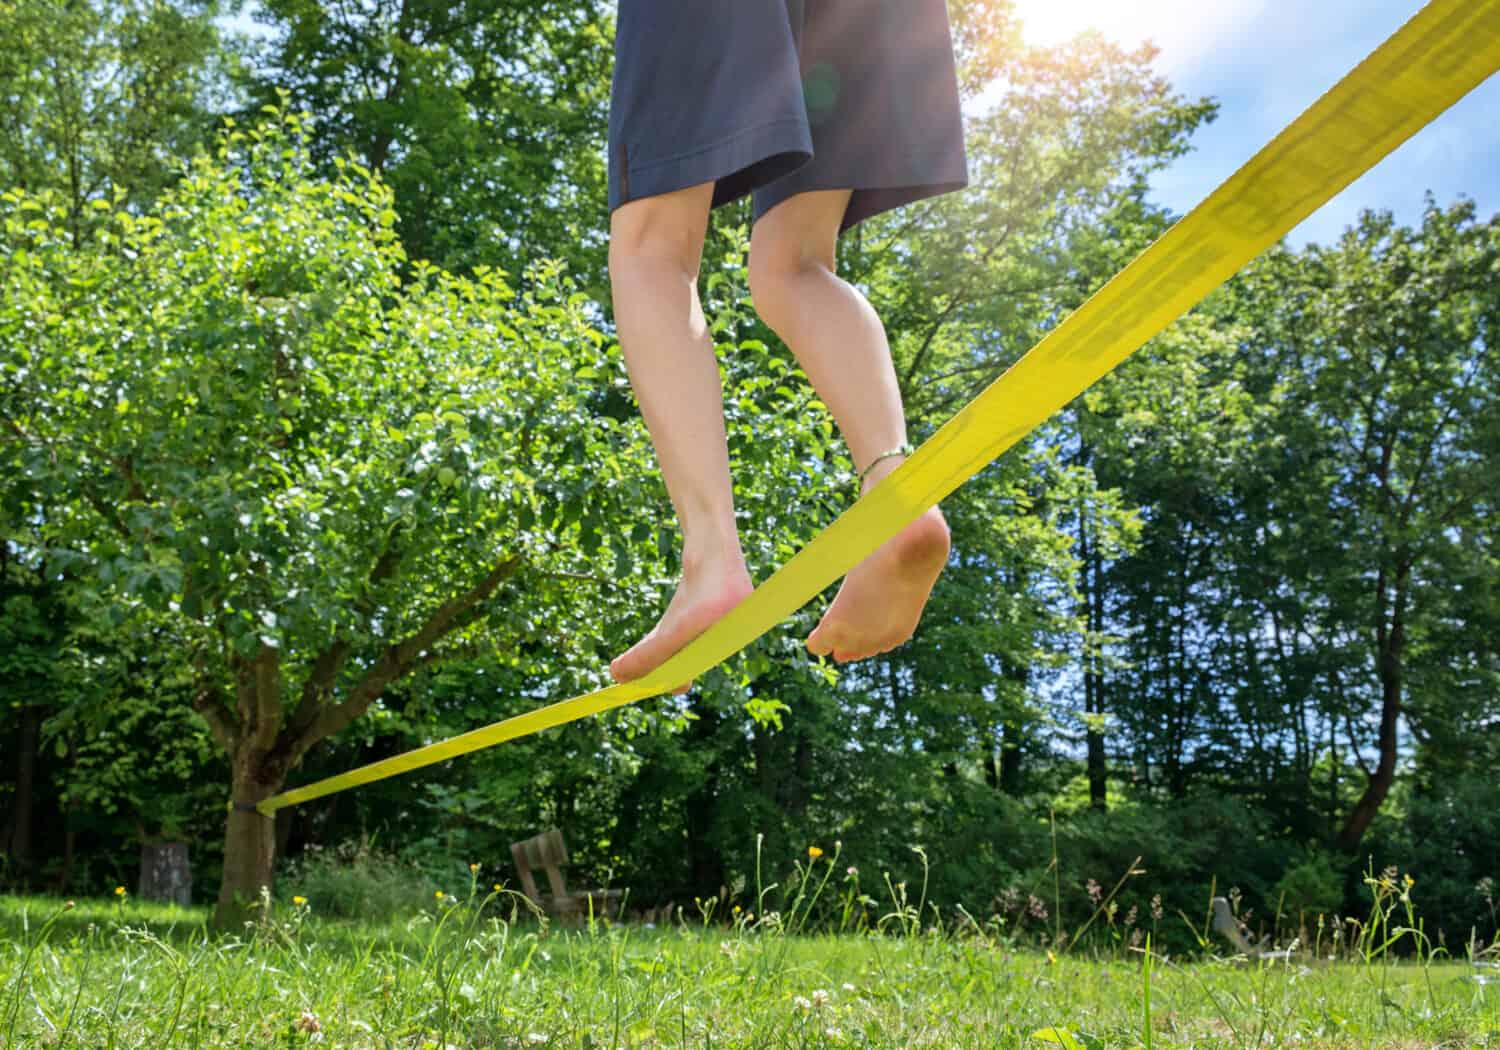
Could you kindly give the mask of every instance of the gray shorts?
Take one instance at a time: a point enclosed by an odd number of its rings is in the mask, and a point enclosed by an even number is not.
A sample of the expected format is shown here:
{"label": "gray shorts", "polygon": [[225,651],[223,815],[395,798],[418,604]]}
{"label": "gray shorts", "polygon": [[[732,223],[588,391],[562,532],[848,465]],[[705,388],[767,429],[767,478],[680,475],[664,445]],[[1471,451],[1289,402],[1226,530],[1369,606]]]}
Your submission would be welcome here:
{"label": "gray shorts", "polygon": [[824,189],[854,189],[842,230],[885,210],[967,185],[966,157],[946,0],[620,0],[609,128],[609,210],[630,201],[715,181],[714,207],[753,193],[755,218],[796,193]]}

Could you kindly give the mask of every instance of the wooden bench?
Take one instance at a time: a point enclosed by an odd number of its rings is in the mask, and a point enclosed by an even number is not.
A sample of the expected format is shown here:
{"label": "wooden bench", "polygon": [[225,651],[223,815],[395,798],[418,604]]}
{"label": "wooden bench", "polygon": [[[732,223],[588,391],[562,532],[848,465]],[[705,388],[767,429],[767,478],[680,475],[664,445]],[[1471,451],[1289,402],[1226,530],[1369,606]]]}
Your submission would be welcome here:
{"label": "wooden bench", "polygon": [[[623,897],[621,890],[591,890],[572,892],[568,890],[561,869],[570,862],[561,831],[554,829],[510,846],[525,896],[557,919],[575,921],[585,919],[591,914],[595,917],[616,917]],[[551,892],[547,897],[539,891],[534,874],[538,870],[545,872]]]}

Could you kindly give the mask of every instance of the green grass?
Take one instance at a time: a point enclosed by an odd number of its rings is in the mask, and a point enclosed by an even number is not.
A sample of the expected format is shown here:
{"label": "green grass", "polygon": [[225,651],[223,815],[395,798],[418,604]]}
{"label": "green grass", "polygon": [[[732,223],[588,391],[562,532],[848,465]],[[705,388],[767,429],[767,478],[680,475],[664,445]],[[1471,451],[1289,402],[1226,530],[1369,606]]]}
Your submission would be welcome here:
{"label": "green grass", "polygon": [[215,937],[205,931],[206,913],[115,901],[64,903],[44,898],[0,898],[0,1046],[236,1048],[317,1046],[362,1048],[613,1047],[975,1047],[1500,1047],[1500,972],[1459,962],[1320,962],[1306,957],[1268,964],[1182,959],[1125,951],[1104,957],[1019,950],[983,932],[788,936],[739,921],[731,927],[682,922],[669,929],[624,925],[568,930],[512,919],[503,900],[434,903],[411,919],[361,923],[321,920],[310,907],[279,907],[276,920],[236,937]]}

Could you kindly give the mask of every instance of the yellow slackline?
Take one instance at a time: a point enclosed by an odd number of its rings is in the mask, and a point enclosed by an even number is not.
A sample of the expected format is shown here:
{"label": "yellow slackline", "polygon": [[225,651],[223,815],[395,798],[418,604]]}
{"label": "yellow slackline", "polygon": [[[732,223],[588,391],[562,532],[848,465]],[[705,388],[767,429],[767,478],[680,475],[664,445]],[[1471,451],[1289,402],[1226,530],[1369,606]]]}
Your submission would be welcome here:
{"label": "yellow slackline", "polygon": [[274,796],[255,807],[263,814],[535,733],[662,693],[705,673],[775,626],[1085,390],[1395,148],[1500,69],[1500,0],[1434,0],[1167,233],[1146,250],[922,445],[911,458],[852,506],[732,612],[646,677],[558,703]]}

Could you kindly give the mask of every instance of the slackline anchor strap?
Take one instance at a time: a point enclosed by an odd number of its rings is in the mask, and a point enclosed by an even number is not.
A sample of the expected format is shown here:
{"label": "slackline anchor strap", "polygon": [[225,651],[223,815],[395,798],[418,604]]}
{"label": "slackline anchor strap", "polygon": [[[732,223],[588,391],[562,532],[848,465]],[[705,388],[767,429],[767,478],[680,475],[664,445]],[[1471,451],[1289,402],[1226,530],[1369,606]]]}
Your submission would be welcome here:
{"label": "slackline anchor strap", "polygon": [[268,819],[274,819],[274,809],[272,813],[264,812],[258,805],[231,800],[227,807],[229,811],[257,814]]}

